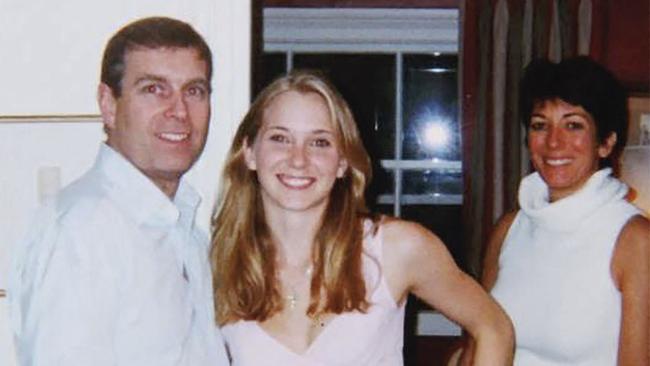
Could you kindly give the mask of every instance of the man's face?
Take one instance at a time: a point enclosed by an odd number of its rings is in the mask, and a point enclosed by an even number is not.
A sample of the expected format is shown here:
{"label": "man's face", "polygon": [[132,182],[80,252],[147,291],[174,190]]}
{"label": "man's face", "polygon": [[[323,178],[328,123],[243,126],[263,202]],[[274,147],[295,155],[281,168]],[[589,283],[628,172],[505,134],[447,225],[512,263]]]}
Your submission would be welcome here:
{"label": "man's face", "polygon": [[191,48],[161,48],[155,49],[137,48],[126,52],[125,58],[125,68],[122,80],[121,97],[115,98],[107,85],[101,84],[99,88],[99,102],[108,136],[107,143],[126,158],[155,183],[168,196],[173,197],[181,177],[192,165],[200,154],[205,144],[210,114],[210,87],[207,75],[208,66],[205,61],[201,60],[197,51]]}

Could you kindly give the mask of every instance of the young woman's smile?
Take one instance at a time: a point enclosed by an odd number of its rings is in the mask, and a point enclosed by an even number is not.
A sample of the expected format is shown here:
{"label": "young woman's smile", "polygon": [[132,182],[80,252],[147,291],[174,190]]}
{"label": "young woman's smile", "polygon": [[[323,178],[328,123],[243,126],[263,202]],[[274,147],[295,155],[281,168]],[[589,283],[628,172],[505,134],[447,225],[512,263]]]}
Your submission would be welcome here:
{"label": "young woman's smile", "polygon": [[272,206],[292,211],[314,209],[324,210],[329,199],[330,192],[337,178],[343,176],[348,165],[339,152],[338,134],[330,118],[330,113],[324,99],[315,93],[302,93],[290,91],[275,97],[265,111],[263,117],[263,124],[252,145],[247,147],[245,154],[248,168],[256,171],[262,190],[262,198],[266,209]]}

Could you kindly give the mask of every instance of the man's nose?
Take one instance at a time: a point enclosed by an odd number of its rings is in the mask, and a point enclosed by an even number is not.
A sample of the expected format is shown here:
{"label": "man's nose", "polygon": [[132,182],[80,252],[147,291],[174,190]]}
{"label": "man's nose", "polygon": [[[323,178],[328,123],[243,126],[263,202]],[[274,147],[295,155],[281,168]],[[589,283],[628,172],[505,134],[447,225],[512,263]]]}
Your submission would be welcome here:
{"label": "man's nose", "polygon": [[179,93],[174,95],[170,98],[169,105],[166,113],[168,117],[174,117],[180,120],[185,120],[187,116],[188,112],[187,103],[184,98],[182,94]]}

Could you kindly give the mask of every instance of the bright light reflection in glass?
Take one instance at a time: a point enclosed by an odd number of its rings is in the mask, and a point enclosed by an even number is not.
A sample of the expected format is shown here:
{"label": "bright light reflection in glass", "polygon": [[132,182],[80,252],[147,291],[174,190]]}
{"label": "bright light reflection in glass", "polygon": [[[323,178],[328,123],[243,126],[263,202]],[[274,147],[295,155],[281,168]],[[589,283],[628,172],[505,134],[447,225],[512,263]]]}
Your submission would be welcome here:
{"label": "bright light reflection in glass", "polygon": [[450,132],[446,125],[442,123],[436,122],[426,124],[424,132],[424,140],[427,145],[432,149],[438,150],[446,147],[450,140]]}
{"label": "bright light reflection in glass", "polygon": [[455,71],[454,69],[437,67],[435,67],[431,68],[421,69],[424,71],[438,74],[445,73],[451,73]]}

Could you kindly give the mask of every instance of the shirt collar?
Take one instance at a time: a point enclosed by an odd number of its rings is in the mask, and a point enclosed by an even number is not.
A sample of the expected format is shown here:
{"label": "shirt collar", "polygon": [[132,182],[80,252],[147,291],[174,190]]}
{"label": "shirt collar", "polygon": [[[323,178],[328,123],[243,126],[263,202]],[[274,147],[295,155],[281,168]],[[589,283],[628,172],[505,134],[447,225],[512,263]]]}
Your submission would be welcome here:
{"label": "shirt collar", "polygon": [[197,207],[200,202],[200,195],[182,178],[173,201],[167,196],[147,177],[122,155],[107,145],[102,143],[94,168],[103,176],[112,199],[130,216],[139,224],[150,226],[170,226],[180,222],[184,227],[193,225]]}

